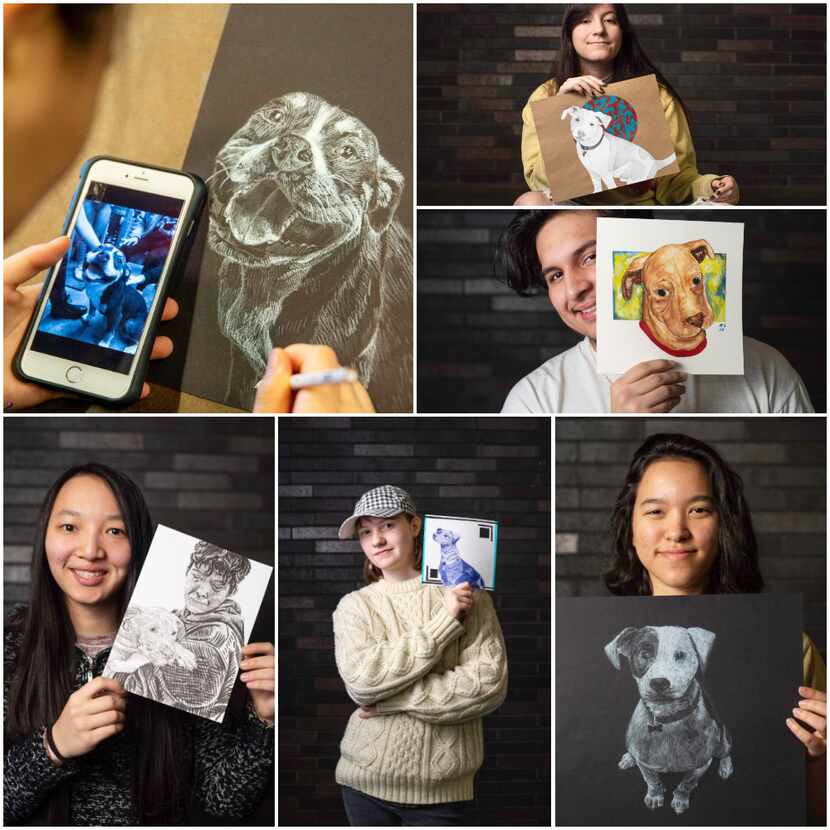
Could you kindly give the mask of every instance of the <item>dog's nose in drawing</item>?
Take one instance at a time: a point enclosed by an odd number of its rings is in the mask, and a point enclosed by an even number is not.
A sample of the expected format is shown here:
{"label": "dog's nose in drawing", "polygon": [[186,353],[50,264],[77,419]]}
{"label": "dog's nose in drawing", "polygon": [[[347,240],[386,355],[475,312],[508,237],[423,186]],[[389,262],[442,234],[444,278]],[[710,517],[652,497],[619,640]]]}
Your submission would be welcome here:
{"label": "dog's nose in drawing", "polygon": [[275,149],[277,163],[284,170],[298,170],[309,166],[314,161],[310,146],[305,139],[297,136],[288,136],[278,142]]}
{"label": "dog's nose in drawing", "polygon": [[662,694],[666,692],[670,689],[671,685],[670,681],[665,678],[654,678],[650,681],[650,685],[653,690],[659,694]]}
{"label": "dog's nose in drawing", "polygon": [[702,312],[691,316],[686,319],[686,322],[690,325],[696,328],[701,328],[703,324],[704,320],[704,315]]}

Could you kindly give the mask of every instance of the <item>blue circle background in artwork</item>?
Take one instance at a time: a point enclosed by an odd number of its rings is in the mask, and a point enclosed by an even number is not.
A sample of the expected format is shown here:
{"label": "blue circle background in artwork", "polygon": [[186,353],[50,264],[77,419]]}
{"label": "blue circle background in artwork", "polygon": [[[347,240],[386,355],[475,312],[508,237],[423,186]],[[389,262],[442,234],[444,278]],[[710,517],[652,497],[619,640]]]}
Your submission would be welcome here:
{"label": "blue circle background in artwork", "polygon": [[638,122],[636,111],[629,102],[615,95],[607,95],[598,97],[584,104],[583,108],[595,111],[600,111],[608,115],[613,119],[605,130],[611,134],[629,141],[633,140],[637,132]]}

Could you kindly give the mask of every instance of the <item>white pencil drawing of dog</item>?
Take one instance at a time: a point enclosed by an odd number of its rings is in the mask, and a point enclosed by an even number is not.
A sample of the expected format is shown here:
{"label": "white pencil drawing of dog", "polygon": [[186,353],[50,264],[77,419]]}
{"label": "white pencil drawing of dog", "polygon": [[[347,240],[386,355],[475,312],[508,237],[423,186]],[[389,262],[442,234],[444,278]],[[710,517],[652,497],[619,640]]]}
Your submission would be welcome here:
{"label": "white pencil drawing of dog", "polygon": [[405,187],[404,175],[383,157],[376,134],[356,116],[308,92],[293,92],[271,100],[255,111],[218,153],[211,190],[208,244],[222,260],[218,275],[218,316],[220,330],[244,356],[248,367],[232,365],[225,398],[250,403],[254,381],[261,378],[272,346],[293,343],[327,344],[334,349],[343,365],[356,367],[377,406],[389,412],[411,409],[412,348],[409,321],[412,301],[412,250],[410,234],[395,216]]}
{"label": "white pencil drawing of dog", "polygon": [[570,130],[575,143],[579,160],[590,176],[595,193],[620,186],[617,182],[627,185],[654,178],[660,170],[676,161],[676,154],[672,153],[664,159],[655,159],[645,148],[605,131],[613,119],[607,113],[571,106],[563,111],[560,119],[570,118]]}
{"label": "white pencil drawing of dog", "polygon": [[605,648],[606,655],[616,669],[621,670],[621,656],[626,658],[639,692],[640,699],[629,723],[626,735],[626,750],[618,764],[620,769],[639,768],[647,787],[644,803],[649,809],[657,809],[663,805],[665,788],[659,776],[664,773],[686,773],[674,790],[671,806],[678,815],[689,809],[690,795],[714,759],[718,759],[718,773],[723,780],[733,774],[731,755],[732,742],[725,726],[720,721],[702,684],[702,675],[716,635],[706,629],[669,626],[646,627],[626,627]]}
{"label": "white pencil drawing of dog", "polygon": [[108,662],[108,669],[114,672],[131,673],[143,665],[150,663],[157,666],[176,664],[191,671],[196,668],[196,656],[181,644],[185,634],[183,622],[172,612],[160,607],[131,607],[126,612]]}
{"label": "white pencil drawing of dog", "polygon": [[432,539],[438,543],[441,549],[441,558],[439,566],[439,575],[443,584],[449,586],[453,586],[465,582],[474,588],[485,589],[485,583],[478,571],[461,557],[456,544],[461,538],[453,532],[439,528],[433,534]]}

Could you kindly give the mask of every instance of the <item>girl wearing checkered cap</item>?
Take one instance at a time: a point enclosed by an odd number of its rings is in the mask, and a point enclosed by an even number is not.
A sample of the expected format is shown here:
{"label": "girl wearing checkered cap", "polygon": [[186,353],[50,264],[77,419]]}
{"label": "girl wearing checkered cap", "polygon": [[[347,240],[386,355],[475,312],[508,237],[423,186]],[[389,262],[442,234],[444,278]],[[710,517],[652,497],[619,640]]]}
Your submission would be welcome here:
{"label": "girl wearing checkered cap", "polygon": [[363,551],[366,586],[343,597],[333,615],[337,666],[350,698],[358,705],[349,719],[336,772],[349,822],[357,826],[462,824],[465,804],[473,798],[473,778],[483,762],[482,717],[499,707],[507,696],[507,665],[503,636],[489,595],[464,583],[452,588],[421,583],[419,538],[422,523],[410,494],[400,488],[385,484],[363,494],[338,532],[341,539],[357,538]]}

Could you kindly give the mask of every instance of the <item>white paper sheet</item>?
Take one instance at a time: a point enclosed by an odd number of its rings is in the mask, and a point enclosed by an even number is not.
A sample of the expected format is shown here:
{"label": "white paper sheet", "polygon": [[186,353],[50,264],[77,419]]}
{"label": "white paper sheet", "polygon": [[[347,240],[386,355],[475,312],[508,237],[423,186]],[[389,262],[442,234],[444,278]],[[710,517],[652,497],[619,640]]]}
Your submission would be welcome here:
{"label": "white paper sheet", "polygon": [[685,373],[743,375],[742,278],[743,252],[743,223],[600,218],[597,224],[597,364],[599,373],[620,375],[641,361],[664,359],[676,361]]}

